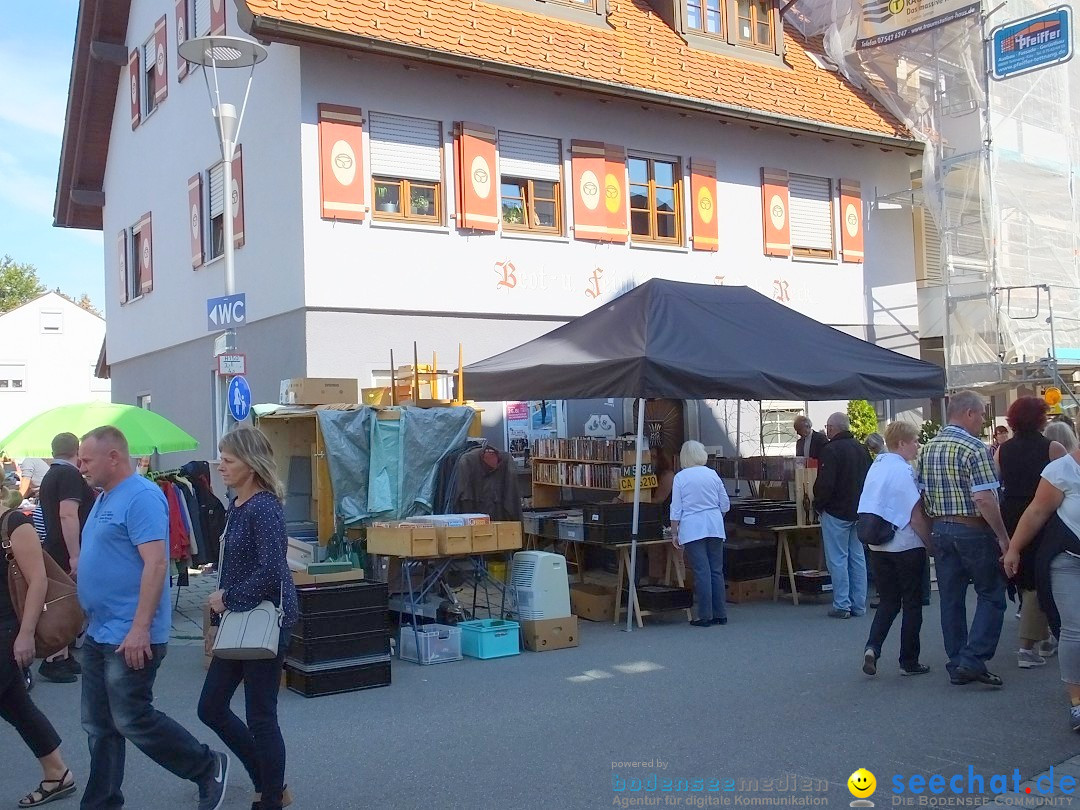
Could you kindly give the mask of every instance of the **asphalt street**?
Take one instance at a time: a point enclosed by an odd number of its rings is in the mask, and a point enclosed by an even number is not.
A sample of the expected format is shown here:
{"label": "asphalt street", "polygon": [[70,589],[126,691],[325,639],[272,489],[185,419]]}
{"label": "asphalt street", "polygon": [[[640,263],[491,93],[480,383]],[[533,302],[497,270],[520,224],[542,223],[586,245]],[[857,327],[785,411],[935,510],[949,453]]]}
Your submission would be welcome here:
{"label": "asphalt street", "polygon": [[[826,618],[827,605],[754,604],[730,606],[730,624],[700,629],[679,622],[656,622],[630,634],[609,625],[582,622],[581,647],[489,661],[470,660],[427,667],[394,661],[392,687],[314,699],[282,691],[280,712],[288,749],[288,780],[299,808],[593,808],[617,806],[623,798],[656,798],[661,806],[721,806],[724,797],[818,796],[819,805],[848,806],[847,776],[862,766],[877,775],[876,807],[896,806],[892,778],[970,775],[1006,774],[1029,778],[1080,754],[1080,736],[1070,733],[1056,659],[1041,670],[1018,671],[1015,661],[1015,607],[1008,612],[998,656],[990,667],[1005,679],[1004,689],[950,685],[945,675],[936,601],[925,613],[922,660],[934,669],[926,676],[901,678],[895,664],[897,639],[890,637],[876,680],[859,671],[869,617],[841,620]],[[203,675],[201,645],[173,644],[157,680],[157,705],[205,741],[214,742],[194,714]],[[195,807],[195,787],[176,779],[129,746],[125,792],[128,808]],[[80,783],[89,767],[85,738],[79,724],[79,686],[39,682],[32,695],[59,728],[66,757]],[[10,727],[3,733],[0,803],[12,803],[37,783],[37,767]],[[248,808],[251,786],[239,767],[233,769],[225,808]],[[646,789],[653,774],[673,780],[671,793],[629,792],[634,778]],[[967,807],[993,800],[989,785],[984,795],[964,798]]]}

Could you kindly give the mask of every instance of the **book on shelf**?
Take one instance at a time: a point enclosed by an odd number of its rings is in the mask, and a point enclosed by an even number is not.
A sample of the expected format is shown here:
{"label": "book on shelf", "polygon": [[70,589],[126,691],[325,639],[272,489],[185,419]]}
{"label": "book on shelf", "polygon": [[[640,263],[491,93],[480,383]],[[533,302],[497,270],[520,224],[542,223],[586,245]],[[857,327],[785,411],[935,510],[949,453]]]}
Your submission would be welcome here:
{"label": "book on shelf", "polygon": [[532,455],[539,458],[610,462],[622,464],[624,451],[635,449],[636,437],[604,439],[585,437],[575,437],[573,438],[558,438],[538,439],[534,441]]}

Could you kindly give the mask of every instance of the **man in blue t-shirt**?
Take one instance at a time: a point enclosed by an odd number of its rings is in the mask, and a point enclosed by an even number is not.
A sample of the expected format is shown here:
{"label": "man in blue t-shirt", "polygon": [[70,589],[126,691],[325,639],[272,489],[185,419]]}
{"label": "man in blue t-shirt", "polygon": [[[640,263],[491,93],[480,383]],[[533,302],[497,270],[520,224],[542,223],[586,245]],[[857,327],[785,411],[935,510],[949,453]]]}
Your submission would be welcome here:
{"label": "man in blue t-shirt", "polygon": [[81,805],[83,810],[122,808],[125,738],[165,769],[199,785],[199,810],[218,810],[224,798],[229,764],[228,756],[199,743],[186,729],[152,706],[152,691],[157,670],[166,653],[171,624],[168,578],[168,507],[164,495],[153,483],[133,473],[127,440],[118,429],[105,425],[83,436],[79,452],[79,467],[91,485],[104,489],[94,504],[83,530],[77,585],[79,599],[90,620],[83,648],[82,715],[91,754],[90,772]]}

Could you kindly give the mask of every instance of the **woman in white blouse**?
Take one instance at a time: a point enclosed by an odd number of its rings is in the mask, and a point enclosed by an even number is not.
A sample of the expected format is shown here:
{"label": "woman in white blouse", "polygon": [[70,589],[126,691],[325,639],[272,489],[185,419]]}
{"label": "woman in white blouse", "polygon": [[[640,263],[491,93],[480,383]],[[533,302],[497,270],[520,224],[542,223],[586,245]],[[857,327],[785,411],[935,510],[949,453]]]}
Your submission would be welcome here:
{"label": "woman in white blouse", "polygon": [[1006,576],[1015,576],[1019,568],[1020,552],[1046,527],[1040,543],[1037,574],[1040,603],[1045,607],[1053,630],[1060,619],[1058,654],[1061,676],[1070,699],[1070,719],[1072,730],[1080,734],[1080,450],[1075,450],[1045,466],[1034,498],[1021,518],[1003,560]]}
{"label": "woman in white blouse", "polygon": [[672,488],[671,513],[672,543],[683,549],[693,574],[697,618],[690,623],[699,627],[727,623],[723,569],[723,542],[726,537],[723,515],[730,509],[730,502],[722,481],[714,470],[705,466],[708,454],[700,442],[688,441],[682,446],[680,454],[681,470],[675,475]]}

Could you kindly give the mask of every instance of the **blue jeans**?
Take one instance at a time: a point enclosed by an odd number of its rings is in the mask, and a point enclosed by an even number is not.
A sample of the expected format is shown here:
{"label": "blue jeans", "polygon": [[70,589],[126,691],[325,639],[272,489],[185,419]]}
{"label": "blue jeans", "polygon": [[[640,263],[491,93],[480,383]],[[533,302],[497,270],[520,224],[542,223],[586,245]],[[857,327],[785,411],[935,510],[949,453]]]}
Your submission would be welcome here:
{"label": "blue jeans", "polygon": [[[249,660],[227,660],[214,657],[211,661],[198,704],[198,718],[216,733],[247,770],[256,791],[261,793],[261,808],[281,808],[286,756],[285,746],[278,722],[277,705],[283,662],[289,639],[290,628],[281,630],[278,656],[273,659]],[[241,681],[244,685],[246,724],[231,711],[230,702]]]}
{"label": "blue jeans", "polygon": [[723,539],[715,537],[708,537],[688,542],[682,547],[693,574],[694,595],[698,620],[708,620],[726,618],[726,596],[723,572]]}
{"label": "blue jeans", "polygon": [[100,644],[87,635],[82,650],[82,725],[88,736],[90,756],[90,769],[81,803],[82,810],[114,809],[125,806],[121,787],[124,775],[126,740],[130,741],[152,760],[179,777],[196,782],[212,775],[215,765],[210,749],[196,740],[186,729],[152,706],[152,692],[156,673],[167,651],[167,644],[152,645],[153,657],[141,671],[128,668],[123,655],[116,655],[117,645]]}
{"label": "blue jeans", "polygon": [[[942,629],[945,649],[950,660],[946,667],[952,676],[959,666],[978,674],[986,671],[986,662],[994,656],[999,639],[1006,607],[1006,582],[999,561],[1001,551],[993,534],[984,529],[961,524],[934,521],[932,535],[934,543]],[[973,583],[977,597],[976,611],[969,629],[967,620],[966,597],[969,582]]]}
{"label": "blue jeans", "polygon": [[846,610],[858,616],[866,613],[867,579],[866,562],[862,543],[858,540],[855,521],[843,520],[823,512],[820,518],[826,563],[830,574],[833,591],[833,607],[838,610]]}

